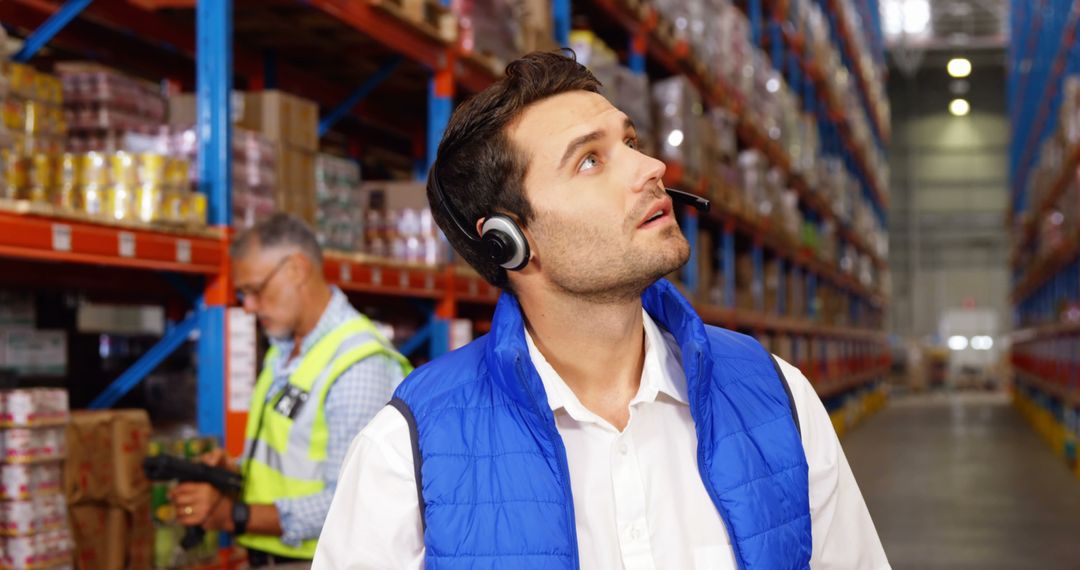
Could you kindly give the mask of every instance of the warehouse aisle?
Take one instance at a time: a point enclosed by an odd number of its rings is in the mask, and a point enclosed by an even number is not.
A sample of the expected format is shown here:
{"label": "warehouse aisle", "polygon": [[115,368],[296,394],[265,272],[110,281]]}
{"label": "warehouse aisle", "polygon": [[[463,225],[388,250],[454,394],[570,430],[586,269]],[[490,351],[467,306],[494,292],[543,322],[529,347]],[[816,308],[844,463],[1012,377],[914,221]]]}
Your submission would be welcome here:
{"label": "warehouse aisle", "polygon": [[964,394],[895,398],[883,412],[853,431],[842,442],[894,568],[901,569],[1079,569],[1080,563],[1080,482],[1011,407],[1006,396]]}

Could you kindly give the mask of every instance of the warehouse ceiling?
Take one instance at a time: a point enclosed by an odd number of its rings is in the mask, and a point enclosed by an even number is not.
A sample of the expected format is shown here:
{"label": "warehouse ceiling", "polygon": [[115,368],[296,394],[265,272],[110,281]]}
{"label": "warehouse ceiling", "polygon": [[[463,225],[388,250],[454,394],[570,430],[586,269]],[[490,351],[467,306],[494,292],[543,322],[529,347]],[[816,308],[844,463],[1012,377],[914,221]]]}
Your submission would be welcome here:
{"label": "warehouse ceiling", "polygon": [[1003,65],[1008,38],[1008,4],[1006,0],[881,0],[882,19],[890,67],[904,75],[913,76],[925,65],[937,66],[955,54],[962,53],[971,60],[975,67],[982,65]]}

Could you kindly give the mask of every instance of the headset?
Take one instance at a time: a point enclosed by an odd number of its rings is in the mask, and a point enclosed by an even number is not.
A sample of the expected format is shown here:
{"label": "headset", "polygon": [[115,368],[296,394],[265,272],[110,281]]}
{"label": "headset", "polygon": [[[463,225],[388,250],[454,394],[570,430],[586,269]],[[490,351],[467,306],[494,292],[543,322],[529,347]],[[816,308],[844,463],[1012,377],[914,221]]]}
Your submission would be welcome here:
{"label": "headset", "polygon": [[[530,257],[530,250],[528,242],[518,224],[508,216],[501,214],[496,214],[486,217],[478,236],[470,229],[442,189],[437,170],[438,160],[431,167],[430,176],[432,188],[439,202],[436,206],[443,209],[459,232],[473,243],[479,245],[492,262],[508,270],[515,271],[521,270],[528,264]],[[666,191],[675,202],[688,205],[703,213],[708,212],[711,203],[707,198],[667,187]]]}

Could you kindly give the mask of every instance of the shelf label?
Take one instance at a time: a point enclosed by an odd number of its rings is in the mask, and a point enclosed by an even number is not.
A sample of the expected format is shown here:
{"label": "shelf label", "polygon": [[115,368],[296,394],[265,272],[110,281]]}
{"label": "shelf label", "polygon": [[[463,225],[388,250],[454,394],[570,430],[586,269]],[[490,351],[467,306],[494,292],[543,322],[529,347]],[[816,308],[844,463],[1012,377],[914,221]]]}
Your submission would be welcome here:
{"label": "shelf label", "polygon": [[402,271],[399,275],[399,286],[402,288],[409,288],[410,282],[409,275],[407,271]]}
{"label": "shelf label", "polygon": [[70,252],[72,248],[71,226],[64,224],[52,224],[52,249],[55,251],[61,251]]}
{"label": "shelf label", "polygon": [[256,331],[255,315],[246,314],[242,308],[234,307],[227,311],[228,351],[228,409],[232,412],[244,412],[249,410],[252,395],[256,381],[257,360]]}
{"label": "shelf label", "polygon": [[127,232],[119,232],[118,237],[118,248],[120,257],[131,258],[135,257],[136,240],[134,234]]}
{"label": "shelf label", "polygon": [[382,284],[382,270],[378,267],[373,267],[372,270],[371,280],[372,284],[377,286]]}
{"label": "shelf label", "polygon": [[176,261],[180,263],[191,263],[191,244],[190,240],[180,239],[176,242]]}
{"label": "shelf label", "polygon": [[346,262],[340,264],[339,269],[339,277],[340,281],[344,283],[348,283],[352,281],[351,269],[351,265]]}

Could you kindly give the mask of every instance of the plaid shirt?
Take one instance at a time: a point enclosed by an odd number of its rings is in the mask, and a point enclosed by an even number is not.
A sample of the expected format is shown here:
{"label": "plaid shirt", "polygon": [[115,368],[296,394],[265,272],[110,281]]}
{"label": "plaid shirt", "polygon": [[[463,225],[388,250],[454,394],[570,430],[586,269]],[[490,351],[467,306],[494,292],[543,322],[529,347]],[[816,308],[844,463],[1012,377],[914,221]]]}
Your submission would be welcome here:
{"label": "plaid shirt", "polygon": [[[323,465],[324,490],[317,494],[293,499],[281,499],[275,502],[283,532],[281,539],[287,545],[298,546],[305,540],[318,538],[320,534],[335,491],[341,466],[352,440],[371,419],[387,404],[397,386],[403,379],[403,373],[397,362],[384,355],[375,355],[359,362],[342,373],[330,388],[325,403],[326,423],[329,431],[327,457]],[[315,327],[302,341],[298,357],[288,360],[295,342],[291,339],[270,339],[271,344],[277,348],[279,356],[268,364],[273,372],[273,382],[268,393],[268,401],[286,387],[290,376],[317,342],[334,329],[359,315],[339,288],[333,286],[331,299]]]}

